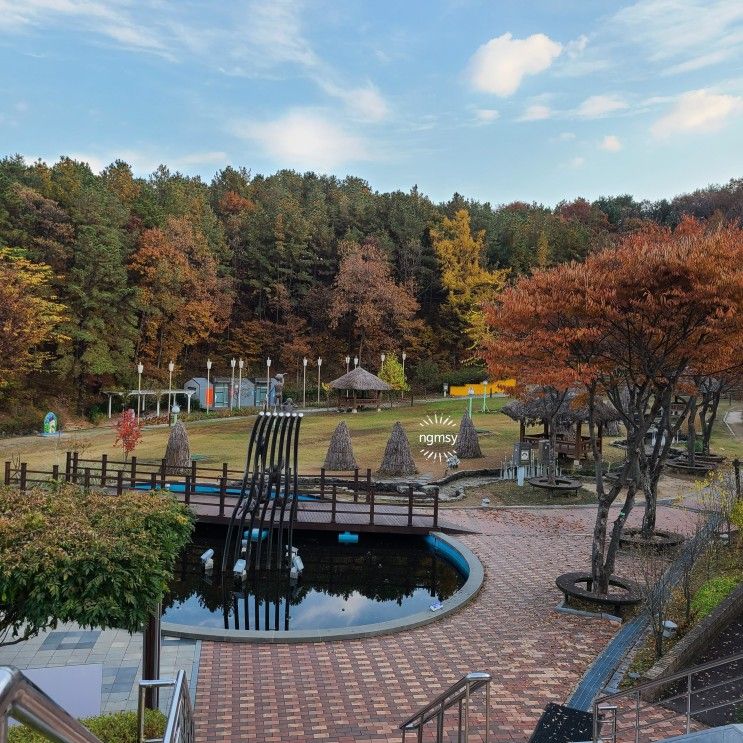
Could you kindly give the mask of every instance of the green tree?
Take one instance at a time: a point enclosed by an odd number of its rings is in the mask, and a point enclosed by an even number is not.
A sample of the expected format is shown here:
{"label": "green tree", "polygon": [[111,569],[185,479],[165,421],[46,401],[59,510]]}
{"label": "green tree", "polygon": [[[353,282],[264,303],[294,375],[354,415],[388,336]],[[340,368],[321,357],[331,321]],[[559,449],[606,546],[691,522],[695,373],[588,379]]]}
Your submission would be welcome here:
{"label": "green tree", "polygon": [[401,391],[408,391],[410,388],[405,379],[402,365],[398,359],[396,353],[392,352],[385,355],[385,359],[378,374],[379,378],[388,383],[393,389]]}

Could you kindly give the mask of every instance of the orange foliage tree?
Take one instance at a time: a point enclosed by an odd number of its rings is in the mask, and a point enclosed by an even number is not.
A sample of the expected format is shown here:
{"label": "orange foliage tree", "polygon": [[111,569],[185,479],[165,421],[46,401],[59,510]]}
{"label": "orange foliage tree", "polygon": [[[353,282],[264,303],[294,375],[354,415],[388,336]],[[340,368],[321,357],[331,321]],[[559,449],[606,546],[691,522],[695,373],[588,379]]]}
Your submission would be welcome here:
{"label": "orange foliage tree", "polygon": [[144,231],[128,266],[136,277],[141,330],[138,357],[146,360],[160,370],[169,359],[178,357],[184,348],[196,345],[222,329],[226,324],[231,310],[232,296],[229,280],[219,275],[217,263],[202,232],[194,227],[188,217],[169,218],[163,229],[155,228]]}
{"label": "orange foliage tree", "polygon": [[[589,406],[589,429],[596,468],[598,507],[592,547],[591,568],[593,591],[607,593],[622,530],[632,508],[638,487],[643,491],[647,502],[642,533],[648,539],[654,531],[657,474],[668,453],[671,436],[657,438],[656,446],[646,451],[645,440],[650,427],[660,422],[661,429],[670,432],[681,422],[670,422],[670,408],[675,395],[688,382],[691,369],[711,374],[730,365],[743,328],[743,243],[741,230],[731,227],[708,232],[698,223],[686,220],[673,232],[657,227],[626,237],[617,248],[591,254],[584,263],[563,265],[547,271],[539,271],[510,288],[486,312],[491,331],[484,353],[493,374],[514,374],[523,386],[538,385],[559,390],[581,385]],[[606,396],[617,409],[627,430],[627,456],[611,486],[604,484],[594,421],[597,397]],[[626,485],[626,498],[608,535],[608,511]]]}

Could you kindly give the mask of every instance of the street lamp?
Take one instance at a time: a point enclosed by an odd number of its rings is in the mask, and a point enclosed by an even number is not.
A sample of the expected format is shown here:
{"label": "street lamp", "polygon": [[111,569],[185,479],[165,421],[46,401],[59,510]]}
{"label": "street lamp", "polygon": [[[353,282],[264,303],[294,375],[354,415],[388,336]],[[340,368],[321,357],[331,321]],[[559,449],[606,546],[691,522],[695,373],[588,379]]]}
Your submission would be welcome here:
{"label": "street lamp", "polygon": [[306,406],[306,376],[308,361],[307,357],[303,357],[303,408],[307,407]]}
{"label": "street lamp", "polygon": [[[346,365],[346,374],[350,373],[349,372],[350,362],[350,356],[346,355],[345,359]],[[346,392],[346,396],[348,399],[349,395],[349,391],[347,388]]]}
{"label": "street lamp", "polygon": [[238,410],[242,407],[241,403],[242,387],[242,373],[244,366],[244,360],[240,357],[238,364],[239,373],[238,390]]}
{"label": "street lamp", "polygon": [[266,402],[266,410],[268,410],[270,389],[270,380],[271,382],[270,372],[271,360],[269,356],[266,360],[267,378]]}
{"label": "street lamp", "polygon": [[321,370],[322,358],[318,357],[317,361],[318,373],[318,381],[317,396],[317,400],[318,406],[320,403],[320,384],[321,384],[320,380]]}
{"label": "street lamp", "polygon": [[405,363],[407,356],[406,352],[402,351],[401,357],[402,361],[402,367],[403,387],[405,384]]}
{"label": "street lamp", "polygon": [[175,366],[174,362],[171,360],[168,365],[169,377],[168,407],[169,419],[170,421],[170,413],[172,406],[172,377]]}
{"label": "street lamp", "polygon": [[142,375],[144,367],[142,363],[138,362],[137,366],[138,376],[138,399],[137,418],[138,423],[141,415],[142,403],[141,393],[142,389]]}
{"label": "street lamp", "polygon": [[472,409],[473,399],[475,395],[474,389],[471,386],[468,390],[469,408],[469,414],[470,420],[472,417]]}
{"label": "street lamp", "polygon": [[483,380],[483,395],[482,412],[489,412],[486,401],[488,386],[488,380]]}
{"label": "street lamp", "polygon": [[231,375],[230,396],[230,400],[229,407],[232,412],[234,405],[234,386],[235,368],[238,361],[233,357],[230,362],[231,368]]}
{"label": "street lamp", "polygon": [[385,353],[381,353],[381,357],[380,355],[381,360],[380,373],[383,368],[386,357],[386,355]]}
{"label": "street lamp", "polygon": [[212,366],[212,362],[209,358],[206,363],[207,369],[207,378],[206,401],[206,410],[207,414],[209,413],[210,403],[210,373]]}
{"label": "street lamp", "polygon": [[354,358],[354,366],[355,368],[358,367],[359,363],[359,359],[356,355]]}

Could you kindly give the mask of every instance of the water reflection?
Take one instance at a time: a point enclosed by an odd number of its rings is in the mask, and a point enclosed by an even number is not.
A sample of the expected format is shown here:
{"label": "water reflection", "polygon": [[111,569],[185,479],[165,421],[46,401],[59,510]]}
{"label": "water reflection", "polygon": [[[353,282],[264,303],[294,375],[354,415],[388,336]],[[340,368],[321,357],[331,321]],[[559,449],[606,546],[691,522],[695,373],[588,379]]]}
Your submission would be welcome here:
{"label": "water reflection", "polygon": [[288,630],[343,628],[395,619],[421,611],[428,611],[433,601],[448,599],[465,581],[450,563],[432,552],[420,537],[362,534],[356,545],[339,545],[335,533],[295,532],[295,544],[304,563],[304,571],[298,582],[292,582],[286,572],[266,571],[250,574],[244,583],[234,583],[229,575],[223,587],[218,567],[210,575],[204,573],[199,557],[208,548],[215,549],[214,564],[220,566],[222,533],[213,529],[198,531],[195,540],[182,556],[176,568],[176,577],[164,601],[164,620],[180,624],[237,629]]}

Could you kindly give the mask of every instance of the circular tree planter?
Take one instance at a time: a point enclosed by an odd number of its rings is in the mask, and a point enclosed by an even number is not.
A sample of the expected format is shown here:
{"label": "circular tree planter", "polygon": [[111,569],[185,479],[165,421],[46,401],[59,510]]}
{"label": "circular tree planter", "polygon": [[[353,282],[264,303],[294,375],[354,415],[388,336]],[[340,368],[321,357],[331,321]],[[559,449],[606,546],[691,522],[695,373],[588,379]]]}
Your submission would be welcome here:
{"label": "circular tree planter", "polygon": [[591,592],[592,580],[591,574],[587,572],[571,572],[559,576],[556,580],[556,584],[564,596],[566,601],[571,598],[586,603],[594,605],[599,609],[611,609],[615,616],[621,616],[623,609],[639,604],[642,600],[642,596],[639,586],[631,580],[621,578],[617,576],[611,576],[609,580],[610,591],[604,595],[595,594]]}
{"label": "circular tree planter", "polygon": [[655,530],[653,537],[649,540],[643,537],[640,528],[624,528],[620,540],[620,546],[625,547],[638,548],[636,547],[650,548],[660,551],[664,551],[672,549],[680,545],[684,542],[684,537],[680,534],[668,531],[660,530]]}
{"label": "circular tree planter", "polygon": [[572,492],[576,493],[582,486],[582,481],[564,477],[556,477],[554,483],[550,483],[548,477],[530,478],[527,482],[534,487],[547,490],[552,494],[566,494]]}
{"label": "circular tree planter", "polygon": [[696,457],[694,466],[690,465],[685,458],[673,459],[668,461],[666,466],[670,469],[681,474],[696,476],[703,476],[717,469],[719,463],[710,461],[703,461]]}

